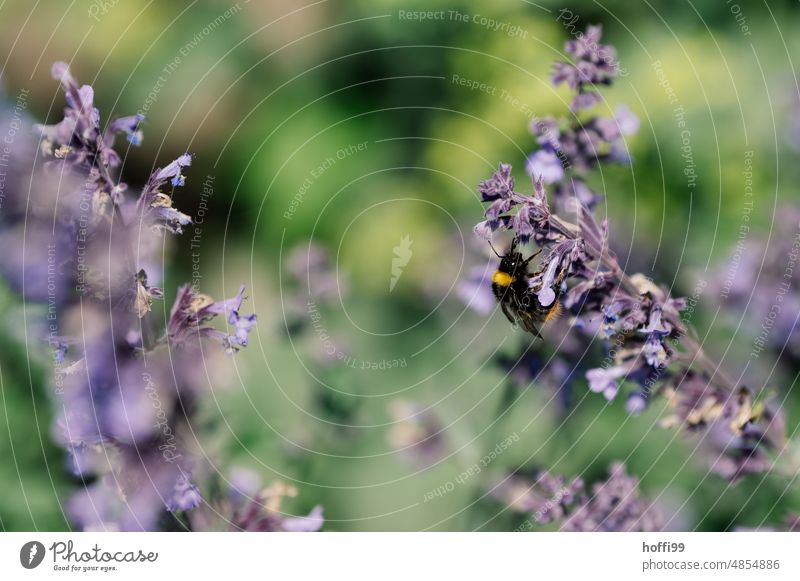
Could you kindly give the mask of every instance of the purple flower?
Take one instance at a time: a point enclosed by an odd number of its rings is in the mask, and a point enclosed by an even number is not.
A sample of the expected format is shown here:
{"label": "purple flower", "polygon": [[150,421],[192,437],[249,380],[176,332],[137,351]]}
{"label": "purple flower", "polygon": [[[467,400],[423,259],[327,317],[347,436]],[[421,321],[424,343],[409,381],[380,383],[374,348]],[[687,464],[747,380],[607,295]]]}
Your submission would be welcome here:
{"label": "purple flower", "polygon": [[581,479],[576,477],[569,481],[563,476],[554,476],[546,472],[540,472],[532,484],[520,475],[510,475],[492,489],[493,494],[501,499],[514,511],[530,514],[533,522],[540,524],[557,523],[561,531],[576,532],[608,531],[621,532],[647,532],[658,531],[663,528],[663,519],[658,509],[639,493],[637,479],[627,474],[623,462],[614,462],[609,469],[609,477],[606,481],[594,483],[590,493]]}
{"label": "purple flower", "polygon": [[185,474],[180,474],[175,483],[172,494],[167,500],[167,508],[170,512],[181,511],[187,511],[197,507],[202,503],[202,497],[198,489]]}
{"label": "purple flower", "polygon": [[457,296],[464,302],[467,307],[471,308],[481,315],[488,315],[496,308],[497,304],[496,299],[491,288],[491,281],[492,275],[499,264],[499,260],[495,258],[493,259],[487,259],[488,263],[483,266],[475,266],[470,269],[467,277],[459,282],[456,289]]}
{"label": "purple flower", "polygon": [[307,515],[291,516],[282,511],[283,499],[297,496],[297,490],[278,481],[264,488],[260,476],[249,470],[237,468],[232,471],[229,492],[225,497],[214,499],[187,514],[194,531],[210,531],[293,532],[315,532],[321,530],[324,523],[322,506],[315,506]]}
{"label": "purple flower", "polygon": [[[565,83],[579,95],[587,93],[586,87],[592,87],[596,85],[609,85],[618,74],[618,67],[614,48],[608,45],[603,45],[599,43],[602,33],[601,26],[589,26],[585,33],[579,33],[577,39],[566,41],[565,46],[566,53],[573,59],[572,63],[559,62],[555,63],[551,80],[555,86]],[[593,105],[597,100],[593,97],[587,99],[582,97],[573,101],[573,111]]]}
{"label": "purple flower", "polygon": [[619,461],[611,465],[609,469],[609,477],[605,482],[595,483],[592,487],[591,494],[587,494],[582,503],[570,513],[561,527],[561,531],[576,532],[610,531],[619,532],[653,532],[663,530],[663,517],[658,509],[647,499],[641,496],[638,489],[638,479],[627,474],[625,465]]}
{"label": "purple flower", "polygon": [[752,393],[747,388],[740,388],[733,394],[726,393],[711,383],[706,375],[690,372],[680,381],[675,380],[667,392],[674,414],[663,421],[666,427],[679,426],[698,435],[703,455],[713,471],[733,482],[748,474],[756,474],[769,471],[773,464],[769,451],[782,449],[785,443],[786,429],[783,414],[769,401],[754,401]]}
{"label": "purple flower", "polygon": [[408,460],[421,466],[427,466],[442,458],[446,450],[444,435],[444,425],[439,417],[429,408],[420,403],[399,399],[390,402],[388,410],[393,422],[388,435],[389,442],[392,448]]}
{"label": "purple flower", "polygon": [[776,357],[794,373],[800,369],[800,293],[796,291],[800,285],[800,268],[791,268],[790,263],[800,247],[800,211],[794,204],[785,204],[777,208],[771,232],[768,236],[752,234],[736,246],[728,259],[711,278],[710,289],[719,299],[723,307],[739,318],[743,312],[745,319],[756,331],[750,345],[751,358],[757,359],[769,353]]}
{"label": "purple flower", "polygon": [[[191,285],[184,285],[179,290],[170,314],[167,330],[167,336],[171,345],[178,347],[192,344],[199,338],[208,338],[219,341],[225,348],[226,352],[230,354],[247,345],[249,334],[256,322],[256,315],[240,315],[239,311],[244,297],[244,285],[240,286],[240,291],[234,298],[218,302],[205,295],[196,292]],[[233,326],[234,334],[227,334],[207,324],[218,315],[225,316],[229,325]]]}
{"label": "purple flower", "polygon": [[183,168],[187,167],[192,163],[190,154],[184,154],[162,169],[156,170],[144,188],[137,203],[137,211],[142,220],[148,225],[158,229],[163,229],[176,234],[182,233],[183,227],[188,225],[192,222],[190,217],[174,208],[172,198],[162,191],[168,180],[173,187],[184,186],[185,179],[181,172]]}
{"label": "purple flower", "polygon": [[[66,513],[78,527],[88,530],[155,530],[171,511],[194,511],[204,502],[191,474],[197,458],[184,446],[184,432],[208,378],[197,364],[199,339],[207,337],[218,341],[224,349],[204,351],[201,356],[212,359],[245,346],[257,317],[241,313],[244,286],[235,298],[217,303],[187,286],[181,288],[169,321],[157,321],[151,304],[165,293],[147,273],[160,273],[163,242],[157,232],[165,230],[177,233],[192,220],[172,207],[172,199],[161,189],[184,184],[182,170],[192,162],[187,154],[152,174],[136,201],[114,172],[121,160],[114,148],[116,135],[123,133],[133,145],[141,141],[141,115],[113,120],[102,133],[92,87],[78,85],[65,63],[55,63],[52,72],[65,90],[67,105],[61,123],[39,127],[45,164],[27,164],[21,154],[33,154],[22,137],[15,151],[15,173],[9,182],[8,199],[0,220],[0,239],[12,247],[26,247],[27,265],[4,261],[0,273],[26,292],[25,301],[45,303],[60,316],[49,321],[47,341],[53,350],[58,409],[52,431],[54,439],[66,450],[69,468],[83,484],[66,502]],[[207,324],[220,314],[231,330],[225,333]],[[28,264],[39,264],[38,271],[27,271]],[[286,526],[302,528],[304,520]],[[30,193],[17,187],[27,182]],[[159,340],[159,328],[167,326]],[[27,291],[38,287],[40,294]]]}
{"label": "purple flower", "polygon": [[504,502],[515,512],[530,513],[534,521],[539,524],[545,524],[559,521],[567,515],[584,491],[584,482],[576,476],[567,483],[564,476],[554,476],[547,472],[543,471],[538,474],[533,482],[520,475],[510,475],[493,487],[492,494]]}
{"label": "purple flower", "polygon": [[625,403],[625,410],[631,415],[636,416],[646,409],[647,405],[647,396],[643,391],[637,390],[629,394]]}
{"label": "purple flower", "polygon": [[540,179],[545,183],[549,184],[560,181],[564,176],[564,170],[560,160],[556,154],[546,149],[542,149],[529,156],[525,171],[535,179]]}
{"label": "purple flower", "polygon": [[619,390],[619,381],[625,377],[630,371],[629,367],[619,365],[607,368],[595,368],[587,371],[586,376],[589,383],[589,389],[596,393],[602,393],[606,399],[610,401],[615,398]]}
{"label": "purple flower", "polygon": [[485,202],[510,197],[513,192],[515,183],[513,176],[511,176],[511,165],[501,163],[496,171],[489,180],[482,181],[479,185],[478,190],[481,195],[481,201]]}

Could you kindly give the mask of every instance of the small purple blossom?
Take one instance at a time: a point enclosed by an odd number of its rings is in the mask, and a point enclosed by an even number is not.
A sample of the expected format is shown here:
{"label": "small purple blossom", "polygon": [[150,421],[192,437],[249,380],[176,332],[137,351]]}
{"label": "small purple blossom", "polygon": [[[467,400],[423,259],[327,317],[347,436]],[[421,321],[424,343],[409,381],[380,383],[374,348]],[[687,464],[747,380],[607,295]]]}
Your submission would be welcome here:
{"label": "small purple blossom", "polygon": [[[186,344],[191,344],[198,338],[208,338],[219,341],[229,354],[248,344],[248,336],[256,322],[256,315],[239,315],[244,296],[244,284],[240,288],[239,293],[232,299],[216,302],[208,296],[196,292],[192,286],[187,284],[180,288],[171,311],[166,333],[170,344],[179,347]],[[234,333],[229,335],[207,324],[219,315],[226,317],[228,324],[233,327]]]}
{"label": "small purple blossom", "polygon": [[535,179],[540,179],[547,184],[551,184],[559,181],[564,178],[565,173],[561,161],[554,152],[546,149],[540,149],[529,157],[526,166],[526,172]]}
{"label": "small purple blossom", "polygon": [[167,499],[167,509],[172,512],[179,511],[188,511],[200,505],[202,501],[202,497],[198,489],[185,474],[181,474],[177,479],[174,486],[172,495]]}
{"label": "small purple blossom", "polygon": [[485,202],[510,198],[514,191],[515,181],[511,173],[511,165],[501,163],[496,171],[489,180],[481,181],[477,189],[481,195],[481,201]]}
{"label": "small purple blossom", "polygon": [[589,492],[581,478],[576,477],[568,481],[564,476],[554,476],[546,472],[539,473],[532,484],[520,475],[511,475],[493,489],[493,494],[501,499],[514,511],[529,514],[532,521],[541,525],[556,523],[561,531],[578,532],[612,531],[617,532],[650,532],[663,530],[663,518],[658,508],[640,494],[638,479],[627,474],[624,464],[616,461],[610,466],[608,480],[593,484]]}
{"label": "small purple blossom", "polygon": [[182,233],[184,227],[192,223],[190,217],[174,208],[172,197],[162,191],[168,180],[174,188],[185,185],[185,178],[181,172],[183,168],[187,167],[192,163],[190,154],[184,154],[162,169],[157,170],[146,184],[137,203],[137,211],[143,221],[148,225],[157,229],[164,229],[172,233],[178,234]]}

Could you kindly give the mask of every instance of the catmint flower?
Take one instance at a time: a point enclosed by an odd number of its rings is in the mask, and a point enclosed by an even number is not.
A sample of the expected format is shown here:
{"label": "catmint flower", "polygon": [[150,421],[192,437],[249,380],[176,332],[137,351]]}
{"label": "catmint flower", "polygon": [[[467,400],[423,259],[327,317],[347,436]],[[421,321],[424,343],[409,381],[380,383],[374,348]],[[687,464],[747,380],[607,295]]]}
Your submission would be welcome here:
{"label": "catmint flower", "polygon": [[187,215],[174,208],[172,197],[162,191],[168,180],[174,188],[185,185],[185,179],[181,172],[183,168],[188,167],[191,163],[191,155],[184,154],[162,169],[156,171],[145,186],[137,203],[137,211],[145,223],[157,229],[162,228],[172,233],[179,234],[183,232],[183,227],[191,224],[191,218]]}
{"label": "catmint flower", "polygon": [[756,401],[749,389],[741,387],[734,393],[727,393],[712,384],[705,375],[689,371],[681,381],[676,381],[667,391],[668,400],[675,413],[661,421],[665,427],[679,427],[699,437],[703,455],[712,470],[733,482],[748,474],[767,472],[773,467],[769,451],[780,451],[785,444],[786,428],[782,412],[769,401]]}
{"label": "catmint flower", "polygon": [[617,107],[614,117],[597,116],[579,117],[578,113],[592,108],[602,100],[596,89],[598,85],[610,85],[618,71],[613,47],[600,44],[601,30],[600,26],[591,26],[576,39],[565,42],[565,51],[573,58],[574,63],[556,62],[551,80],[557,86],[565,82],[575,93],[571,106],[572,116],[560,120],[550,117],[535,120],[529,127],[541,148],[528,157],[526,171],[533,178],[554,186],[554,207],[556,212],[568,216],[570,212],[565,201],[574,200],[591,210],[601,200],[601,196],[590,189],[584,180],[584,174],[601,162],[629,164],[631,160],[624,137],[637,133],[640,124],[638,118],[624,105]]}
{"label": "catmint flower", "polygon": [[600,44],[602,33],[602,26],[589,26],[585,33],[580,33],[577,39],[570,40],[565,43],[565,50],[572,59],[572,63],[560,62],[555,63],[551,79],[555,86],[565,83],[576,92],[571,107],[575,111],[593,106],[600,100],[600,95],[593,90],[596,85],[610,85],[618,73],[615,50],[612,46]]}
{"label": "catmint flower", "polygon": [[571,532],[592,532],[603,531],[626,532],[653,532],[663,529],[663,518],[658,510],[651,502],[640,495],[638,488],[638,479],[627,474],[623,462],[614,462],[609,469],[609,478],[605,481],[594,483],[589,491],[583,481],[577,477],[568,480],[563,476],[554,476],[547,472],[541,472],[530,485],[521,475],[512,475],[493,488],[493,494],[501,499],[514,511],[529,514],[532,521],[538,524],[556,523],[560,530]]}
{"label": "catmint flower", "polygon": [[527,158],[526,172],[535,178],[540,178],[545,184],[551,184],[559,181],[564,178],[565,174],[562,163],[558,156],[552,151],[545,149],[540,149]]}
{"label": "catmint flower", "polygon": [[[133,145],[141,141],[142,116],[136,115],[113,120],[103,132],[92,87],[79,85],[64,63],[56,63],[51,71],[64,88],[67,104],[62,122],[38,128],[45,163],[29,164],[24,159],[35,151],[22,136],[13,152],[15,169],[0,222],[0,240],[12,247],[26,247],[26,265],[4,260],[0,273],[31,302],[40,302],[59,317],[49,320],[47,342],[52,350],[58,391],[52,436],[66,450],[68,467],[82,485],[64,502],[69,519],[83,530],[155,531],[173,512],[189,513],[205,503],[194,475],[198,458],[186,444],[187,424],[208,379],[196,360],[201,355],[210,367],[223,351],[231,353],[246,345],[257,316],[241,313],[245,287],[232,299],[216,302],[188,286],[180,288],[169,320],[158,324],[151,302],[162,298],[165,292],[149,274],[161,272],[162,232],[179,233],[192,219],[175,209],[164,189],[185,184],[183,171],[192,161],[187,153],[151,175],[137,198],[114,173],[121,160],[114,148],[116,136],[123,133]],[[222,349],[199,352],[199,340],[207,337],[220,343]],[[216,316],[223,316],[229,328],[226,332],[208,325]]]}
{"label": "catmint flower", "polygon": [[750,348],[753,358],[759,358],[765,353],[771,353],[791,369],[800,371],[800,293],[796,292],[800,284],[800,268],[793,267],[800,250],[800,213],[796,206],[785,205],[778,208],[769,237],[753,235],[737,244],[730,258],[710,281],[710,288],[719,298],[723,306],[735,315],[737,321],[745,312],[745,318],[755,330]]}
{"label": "catmint flower", "polygon": [[486,221],[479,223],[475,228],[475,233],[482,238],[489,239],[494,231],[500,228],[514,230],[520,242],[526,243],[537,230],[546,227],[549,211],[546,198],[541,180],[534,181],[534,193],[530,196],[524,196],[514,191],[515,182],[513,178],[510,164],[501,164],[491,178],[480,183],[478,188],[482,201],[492,202],[485,210]]}
{"label": "catmint flower", "polygon": [[227,495],[212,499],[208,505],[204,505],[188,514],[193,530],[202,531],[300,532],[318,532],[324,523],[322,506],[315,506],[306,516],[290,516],[282,511],[283,499],[297,497],[297,489],[278,481],[264,488],[261,479],[254,471],[236,467],[228,480],[229,488]]}
{"label": "catmint flower", "polygon": [[188,511],[200,505],[202,500],[199,490],[189,479],[186,475],[181,474],[176,481],[171,495],[167,501],[167,509],[172,512],[179,511]]}
{"label": "catmint flower", "polygon": [[[256,315],[239,315],[244,296],[244,284],[235,298],[217,302],[208,296],[196,292],[191,285],[184,285],[178,291],[167,326],[167,336],[171,345],[179,347],[185,344],[191,344],[196,337],[208,338],[219,341],[229,353],[235,352],[241,347],[246,346],[249,333],[256,322]],[[234,334],[227,334],[207,324],[218,315],[223,315],[234,330]]]}
{"label": "catmint flower", "polygon": [[518,389],[524,389],[532,385],[537,388],[542,388],[549,394],[555,396],[561,410],[567,409],[570,404],[571,395],[575,377],[579,374],[577,364],[578,358],[561,344],[558,354],[546,354],[541,347],[524,345],[513,355],[500,355],[497,359],[497,363],[502,370],[507,373],[512,385]]}
{"label": "catmint flower", "polygon": [[499,259],[495,258],[487,258],[487,263],[483,266],[478,265],[471,267],[466,277],[459,281],[456,290],[457,295],[464,303],[468,307],[474,310],[481,315],[489,315],[497,306],[497,301],[491,289],[491,279],[493,273],[499,265]]}
{"label": "catmint flower", "polygon": [[511,174],[511,165],[501,163],[496,171],[490,179],[480,182],[478,187],[478,191],[481,195],[481,201],[486,202],[502,199],[509,199],[512,195],[514,191],[515,182],[514,178]]}
{"label": "catmint flower", "polygon": [[[681,321],[681,313],[686,307],[685,299],[672,297],[667,289],[638,274],[628,275],[623,271],[609,247],[609,226],[607,222],[598,223],[591,210],[602,199],[586,185],[585,174],[601,162],[630,162],[624,139],[639,130],[640,122],[626,106],[618,106],[613,117],[584,114],[588,104],[597,100],[585,95],[595,91],[598,85],[609,84],[617,74],[613,48],[600,45],[600,27],[590,27],[584,35],[567,43],[566,50],[574,62],[556,64],[553,82],[565,82],[578,93],[572,117],[560,120],[550,117],[535,121],[531,126],[541,149],[529,157],[528,170],[536,177],[531,194],[518,192],[508,164],[502,162],[492,177],[479,185],[480,199],[488,204],[484,214],[486,220],[475,227],[476,234],[487,239],[498,230],[509,230],[520,244],[531,241],[546,252],[535,275],[530,278],[529,283],[540,304],[546,307],[560,294],[562,305],[569,311],[573,331],[604,339],[608,350],[605,362],[588,370],[586,376],[590,390],[602,394],[609,400],[615,399],[624,385],[632,388],[626,396],[625,408],[632,414],[641,413],[661,387],[672,384],[688,370],[688,364],[707,371],[709,362],[706,356],[691,356],[700,349],[686,333]],[[551,182],[553,197],[551,205],[544,189],[544,181]],[[733,386],[718,372],[719,379],[729,391]],[[563,177],[555,162],[560,162]]]}
{"label": "catmint flower", "polygon": [[397,399],[389,403],[388,410],[393,422],[388,435],[389,442],[393,449],[411,461],[422,466],[429,465],[442,457],[446,450],[444,435],[444,425],[436,413],[418,402]]}
{"label": "catmint flower", "polygon": [[562,531],[575,532],[592,532],[603,531],[626,532],[653,532],[662,530],[664,520],[659,510],[648,500],[640,495],[638,488],[638,479],[627,474],[625,465],[619,461],[609,467],[609,477],[606,481],[593,484],[591,494],[587,494],[583,500],[566,518],[561,528]]}
{"label": "catmint flower", "polygon": [[492,488],[492,495],[508,505],[513,511],[532,515],[532,519],[539,524],[546,524],[559,521],[567,515],[583,493],[584,489],[584,482],[578,477],[572,478],[568,483],[563,475],[554,476],[543,470],[532,481],[521,474],[510,475]]}

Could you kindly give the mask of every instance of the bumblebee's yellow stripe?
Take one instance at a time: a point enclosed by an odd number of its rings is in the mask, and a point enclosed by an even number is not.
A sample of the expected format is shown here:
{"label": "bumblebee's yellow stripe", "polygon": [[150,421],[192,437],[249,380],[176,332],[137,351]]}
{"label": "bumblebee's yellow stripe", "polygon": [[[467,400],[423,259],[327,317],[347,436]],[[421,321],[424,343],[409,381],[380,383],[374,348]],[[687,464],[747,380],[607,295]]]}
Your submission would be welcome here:
{"label": "bumblebee's yellow stripe", "polygon": [[508,287],[514,281],[514,277],[507,273],[498,270],[493,273],[492,282],[500,286],[504,287]]}

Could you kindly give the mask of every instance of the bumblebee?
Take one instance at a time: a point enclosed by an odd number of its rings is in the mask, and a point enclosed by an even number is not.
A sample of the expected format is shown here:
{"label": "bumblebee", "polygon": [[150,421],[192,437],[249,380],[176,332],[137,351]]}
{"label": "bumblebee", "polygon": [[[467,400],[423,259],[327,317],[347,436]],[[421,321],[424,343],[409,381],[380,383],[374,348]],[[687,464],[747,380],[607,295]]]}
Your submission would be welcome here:
{"label": "bumblebee", "polygon": [[548,306],[541,305],[536,293],[541,289],[531,288],[528,281],[542,272],[529,272],[528,265],[542,250],[536,252],[526,259],[517,249],[517,241],[515,237],[508,252],[502,255],[492,248],[500,259],[500,264],[492,277],[492,291],[499,303],[504,314],[512,324],[518,324],[537,338],[541,338],[539,326],[556,318],[561,312],[559,297],[561,293],[560,285],[564,275],[563,271],[558,277],[554,286],[555,300]]}

